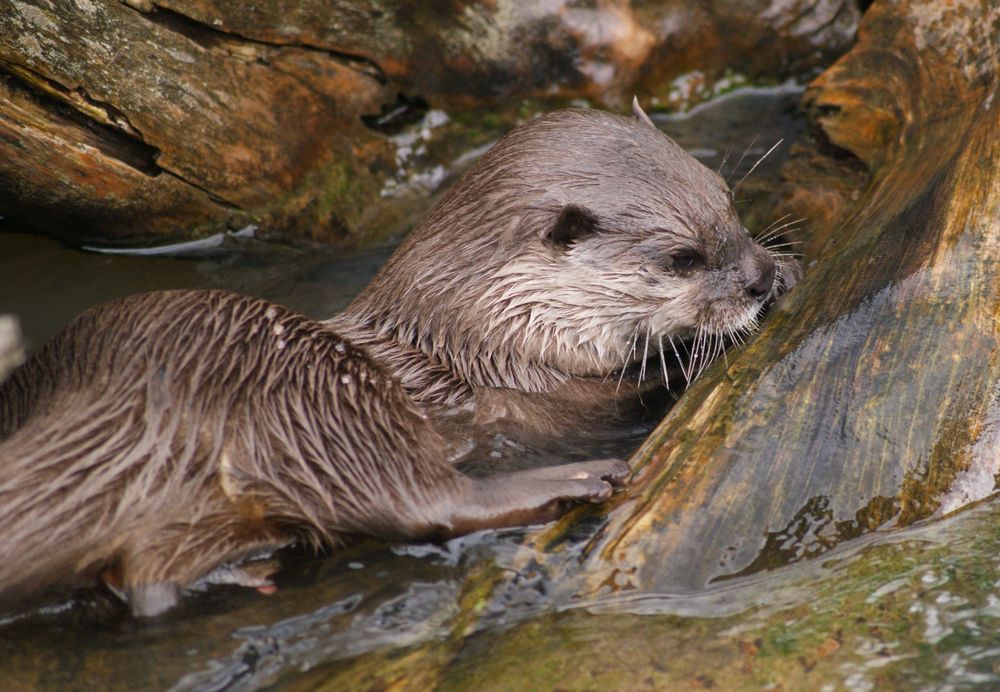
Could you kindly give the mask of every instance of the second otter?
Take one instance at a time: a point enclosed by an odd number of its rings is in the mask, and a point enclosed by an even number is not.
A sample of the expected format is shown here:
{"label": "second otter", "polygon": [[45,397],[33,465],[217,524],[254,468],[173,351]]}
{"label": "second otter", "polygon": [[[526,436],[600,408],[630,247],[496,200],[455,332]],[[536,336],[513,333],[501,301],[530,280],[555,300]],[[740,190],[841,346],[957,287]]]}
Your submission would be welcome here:
{"label": "second otter", "polygon": [[645,121],[594,111],[562,111],[536,119],[505,136],[448,193],[345,312],[323,324],[261,300],[212,291],[163,292],[136,296],[87,311],[33,356],[0,390],[0,601],[9,605],[52,588],[103,581],[125,597],[136,615],[153,615],[173,605],[185,587],[223,563],[294,542],[330,545],[341,535],[357,533],[405,539],[547,520],[568,500],[605,500],[628,472],[622,462],[595,460],[473,481],[448,465],[446,445],[428,414],[453,406],[524,419],[560,400],[602,400],[594,392],[613,395],[607,377],[647,355],[636,343],[701,333],[728,334],[750,326],[765,300],[780,291],[793,274],[753,241],[739,223],[726,184]]}

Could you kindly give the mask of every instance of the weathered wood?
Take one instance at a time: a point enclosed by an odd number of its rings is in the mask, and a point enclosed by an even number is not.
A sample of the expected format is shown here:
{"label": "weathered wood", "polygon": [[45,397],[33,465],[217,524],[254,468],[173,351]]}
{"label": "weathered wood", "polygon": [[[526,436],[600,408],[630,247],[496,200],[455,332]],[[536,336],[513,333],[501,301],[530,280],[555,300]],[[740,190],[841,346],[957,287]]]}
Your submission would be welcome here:
{"label": "weathered wood", "polygon": [[[250,4],[199,0],[0,0],[0,211],[34,227],[76,242],[97,240],[121,242],[191,236],[255,223],[269,231],[331,243],[367,229],[378,212],[385,183],[397,173],[395,145],[378,132],[377,117],[400,102],[425,102],[458,113],[480,113],[484,107],[515,112],[524,97],[543,97],[557,103],[581,96],[620,105],[636,90],[667,103],[691,96],[671,92],[670,80],[697,67],[700,78],[685,83],[706,91],[731,68],[750,78],[802,73],[845,48],[858,15],[852,2],[811,0],[791,9],[769,0],[712,3],[692,12],[679,0],[639,3],[611,0],[585,6],[505,2],[420,3],[372,0],[355,3],[331,3],[319,0],[262,0]],[[757,51],[760,42],[782,46],[780,51]]]}
{"label": "weathered wood", "polygon": [[[199,226],[238,226],[254,221],[301,222],[307,235],[327,239],[353,218],[354,188],[379,188],[368,168],[380,160],[391,161],[389,147],[361,124],[360,115],[378,112],[389,95],[368,67],[329,53],[294,47],[275,47],[242,40],[169,14],[143,14],[117,1],[20,2],[0,1],[0,69],[7,74],[0,86],[0,175],[4,181],[4,206],[46,215],[52,228],[72,237],[153,237]],[[305,209],[326,195],[336,198],[323,209]]]}
{"label": "weathered wood", "polygon": [[[818,264],[783,302],[754,343],[692,387],[636,457],[636,480],[595,542],[583,567],[591,589],[695,591],[726,578],[821,553],[840,540],[884,526],[898,526],[952,510],[992,493],[1000,466],[1000,325],[996,319],[1000,296],[1000,106],[997,102],[1000,10],[993,2],[971,0],[943,5],[926,0],[874,4],[863,19],[858,46],[814,82],[805,97],[827,139],[828,158],[857,157],[870,179],[856,194],[840,197],[835,216],[817,221]],[[806,187],[793,197],[800,205],[809,195]],[[823,177],[832,169],[815,166]]]}

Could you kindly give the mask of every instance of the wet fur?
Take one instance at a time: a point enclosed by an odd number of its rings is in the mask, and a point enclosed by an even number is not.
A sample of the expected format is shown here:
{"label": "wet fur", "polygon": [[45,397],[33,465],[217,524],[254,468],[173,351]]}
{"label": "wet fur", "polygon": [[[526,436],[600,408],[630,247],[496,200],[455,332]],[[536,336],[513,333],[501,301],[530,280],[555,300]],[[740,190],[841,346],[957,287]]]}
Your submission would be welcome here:
{"label": "wet fur", "polygon": [[[411,395],[420,403],[446,406],[467,403],[481,388],[549,393],[575,378],[605,379],[643,357],[641,337],[689,337],[699,331],[727,336],[752,328],[762,304],[744,293],[766,264],[777,265],[774,296],[796,280],[797,264],[776,258],[751,239],[736,215],[731,193],[725,182],[646,121],[593,110],[568,110],[545,115],[506,135],[459,181],[408,238],[356,300],[330,323],[391,367]],[[593,228],[567,243],[551,243],[549,233],[569,206],[590,218]],[[670,266],[672,253],[690,247],[705,255],[707,266],[695,272],[680,272]]]}
{"label": "wet fur", "polygon": [[448,517],[429,514],[461,485],[461,476],[444,463],[440,439],[412,402],[382,369],[323,325],[264,301],[226,293],[193,291],[144,294],[86,312],[44,348],[0,390],[0,458],[4,463],[0,494],[0,589],[8,601],[76,573],[85,581],[101,570],[114,568],[126,590],[138,584],[166,582],[189,583],[223,561],[296,540],[328,545],[341,533],[361,532],[389,537],[416,537],[446,526]]}

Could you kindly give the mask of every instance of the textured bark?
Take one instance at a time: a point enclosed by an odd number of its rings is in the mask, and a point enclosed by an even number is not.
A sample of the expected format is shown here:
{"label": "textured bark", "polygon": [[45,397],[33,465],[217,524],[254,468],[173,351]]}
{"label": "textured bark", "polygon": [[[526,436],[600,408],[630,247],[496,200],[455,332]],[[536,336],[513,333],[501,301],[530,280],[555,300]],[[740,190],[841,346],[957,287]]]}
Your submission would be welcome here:
{"label": "textured bark", "polygon": [[117,2],[26,3],[4,0],[0,5],[0,68],[6,75],[0,85],[0,177],[5,183],[2,201],[6,207],[51,216],[50,229],[75,239],[152,237],[270,220],[324,240],[335,237],[357,217],[358,188],[379,190],[369,166],[391,161],[389,146],[361,124],[360,115],[379,112],[389,93],[367,64],[327,52],[295,47],[275,47],[231,36],[166,11],[143,13]]}
{"label": "textured bark", "polygon": [[316,0],[263,0],[249,5],[211,0],[0,0],[0,210],[21,222],[73,241],[125,242],[187,237],[255,223],[270,231],[332,243],[373,228],[385,183],[396,173],[395,145],[376,130],[386,129],[379,118],[401,103],[429,104],[480,121],[482,108],[515,110],[525,97],[544,97],[554,104],[582,96],[620,106],[636,91],[666,103],[691,96],[671,90],[670,80],[696,68],[701,72],[685,89],[707,88],[730,68],[745,75],[777,77],[808,71],[845,48],[852,35],[858,11],[846,0],[712,2],[690,12],[680,0],[525,3],[515,2],[410,3],[383,1],[332,3]]}

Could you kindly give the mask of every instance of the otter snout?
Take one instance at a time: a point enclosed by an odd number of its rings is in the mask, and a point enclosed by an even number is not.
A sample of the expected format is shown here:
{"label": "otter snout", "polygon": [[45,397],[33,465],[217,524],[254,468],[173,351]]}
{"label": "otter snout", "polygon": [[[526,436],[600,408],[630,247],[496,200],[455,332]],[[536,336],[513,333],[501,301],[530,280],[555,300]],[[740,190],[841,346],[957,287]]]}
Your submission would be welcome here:
{"label": "otter snout", "polygon": [[746,293],[753,299],[759,302],[763,302],[769,294],[774,283],[776,272],[776,264],[772,256],[765,251],[757,254],[753,261],[754,271],[749,275],[754,276],[755,273],[757,277],[745,286]]}

